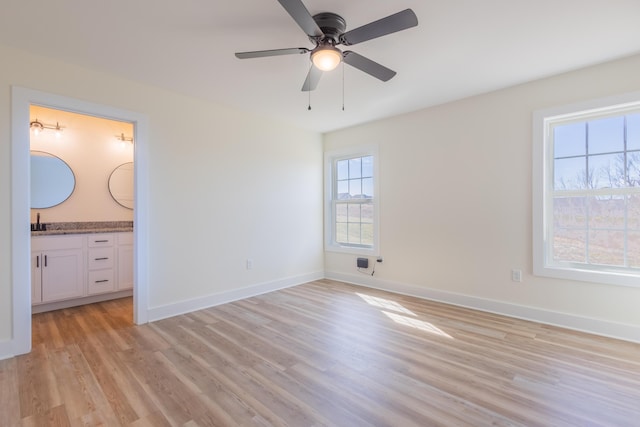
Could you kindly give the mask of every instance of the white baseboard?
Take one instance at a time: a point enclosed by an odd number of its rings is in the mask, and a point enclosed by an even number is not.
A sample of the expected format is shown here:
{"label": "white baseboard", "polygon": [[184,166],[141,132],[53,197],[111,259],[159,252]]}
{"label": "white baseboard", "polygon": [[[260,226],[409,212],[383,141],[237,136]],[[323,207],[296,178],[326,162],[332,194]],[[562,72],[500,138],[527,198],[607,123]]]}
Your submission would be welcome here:
{"label": "white baseboard", "polygon": [[[640,343],[640,327],[562,313],[504,302],[427,288],[420,286],[377,279],[369,276],[327,272],[317,272],[309,274],[281,279],[253,285],[240,289],[179,302],[149,309],[148,314],[149,321],[154,321],[218,305],[325,278],[411,296],[513,317],[628,341]],[[14,340],[0,342],[0,360],[12,357],[16,354]]]}
{"label": "white baseboard", "polygon": [[62,309],[105,301],[132,296],[134,291],[130,290],[124,290],[111,293],[107,293],[98,295],[94,295],[86,297],[37,305],[32,305],[32,314],[40,313],[55,310]]}
{"label": "white baseboard", "polygon": [[209,295],[203,297],[187,300],[148,309],[148,319],[150,322],[211,307],[222,304],[242,299],[251,297],[281,289],[290,287],[309,282],[325,278],[324,271],[313,273],[271,281],[248,286],[240,289]]}
{"label": "white baseboard", "polygon": [[31,331],[29,331],[29,337],[23,337],[20,339],[16,339],[15,336],[13,338],[6,341],[0,342],[0,360],[4,360],[20,355],[29,353],[31,350]]}
{"label": "white baseboard", "polygon": [[8,359],[16,355],[16,354],[14,350],[14,340],[10,340],[6,341],[0,342],[0,360]]}
{"label": "white baseboard", "polygon": [[633,342],[640,343],[640,327],[636,326],[552,311],[494,300],[437,290],[409,284],[400,283],[377,279],[369,276],[329,272],[325,272],[325,278],[353,284],[450,304],[536,322],[594,334]]}

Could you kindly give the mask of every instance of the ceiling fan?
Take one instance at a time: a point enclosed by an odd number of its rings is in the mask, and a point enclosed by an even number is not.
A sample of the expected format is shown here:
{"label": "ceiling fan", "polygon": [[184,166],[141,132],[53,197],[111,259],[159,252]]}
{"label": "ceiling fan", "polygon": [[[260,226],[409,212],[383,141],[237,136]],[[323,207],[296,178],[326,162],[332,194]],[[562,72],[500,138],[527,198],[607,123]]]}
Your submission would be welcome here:
{"label": "ceiling fan", "polygon": [[383,81],[387,81],[395,76],[396,72],[361,55],[349,50],[341,51],[336,45],[349,46],[413,27],[418,25],[417,17],[410,8],[346,32],[346,21],[340,16],[334,13],[326,12],[312,16],[300,0],[277,0],[307,35],[310,41],[316,45],[314,49],[300,48],[292,48],[243,52],[239,52],[234,55],[240,59],[244,59],[295,54],[305,54],[310,52],[310,59],[313,64],[302,87],[302,91],[311,91],[316,88],[323,72],[335,69],[341,61]]}

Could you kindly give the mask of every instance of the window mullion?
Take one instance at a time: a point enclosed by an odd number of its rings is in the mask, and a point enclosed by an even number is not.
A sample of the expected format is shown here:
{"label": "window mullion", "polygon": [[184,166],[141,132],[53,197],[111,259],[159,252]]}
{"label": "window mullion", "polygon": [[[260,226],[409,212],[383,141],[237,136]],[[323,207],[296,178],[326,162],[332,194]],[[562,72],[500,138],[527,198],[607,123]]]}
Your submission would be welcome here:
{"label": "window mullion", "polygon": [[[630,199],[629,196],[625,196],[624,200],[623,235],[623,267],[630,268],[628,239],[629,235],[628,223],[629,203]],[[627,116],[625,115],[623,119],[623,146],[624,150],[623,159],[623,169],[624,177],[623,179],[626,187],[630,184],[629,180],[628,161],[628,141]]]}

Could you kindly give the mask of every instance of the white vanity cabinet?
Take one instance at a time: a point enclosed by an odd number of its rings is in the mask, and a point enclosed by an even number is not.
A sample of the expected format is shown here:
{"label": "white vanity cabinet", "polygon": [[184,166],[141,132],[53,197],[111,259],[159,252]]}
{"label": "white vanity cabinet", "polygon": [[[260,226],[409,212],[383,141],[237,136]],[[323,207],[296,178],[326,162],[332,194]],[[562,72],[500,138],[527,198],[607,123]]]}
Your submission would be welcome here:
{"label": "white vanity cabinet", "polygon": [[133,283],[133,232],[115,232],[113,233],[96,233],[38,236],[31,237],[32,253],[31,280],[33,313],[35,313],[132,295]]}
{"label": "white vanity cabinet", "polygon": [[83,236],[44,236],[32,238],[32,303],[35,304],[63,300],[84,296],[84,257],[83,253],[84,241]]}

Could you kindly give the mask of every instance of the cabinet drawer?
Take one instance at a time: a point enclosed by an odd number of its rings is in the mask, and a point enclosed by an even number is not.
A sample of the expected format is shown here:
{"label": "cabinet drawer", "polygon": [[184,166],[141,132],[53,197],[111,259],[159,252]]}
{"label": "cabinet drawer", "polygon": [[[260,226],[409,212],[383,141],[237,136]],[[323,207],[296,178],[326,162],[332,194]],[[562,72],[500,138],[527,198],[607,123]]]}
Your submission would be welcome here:
{"label": "cabinet drawer", "polygon": [[95,234],[88,236],[88,247],[92,248],[93,247],[110,247],[114,245],[114,233],[108,234]]}
{"label": "cabinet drawer", "polygon": [[114,247],[106,247],[104,248],[95,248],[89,249],[88,254],[88,266],[89,270],[112,268],[114,267]]}
{"label": "cabinet drawer", "polygon": [[114,273],[114,269],[107,269],[103,270],[90,271],[88,274],[89,281],[88,286],[88,294],[90,295],[102,293],[115,291]]}
{"label": "cabinet drawer", "polygon": [[57,236],[47,236],[31,237],[31,247],[32,251],[41,251],[65,249],[83,249],[83,236]]}

